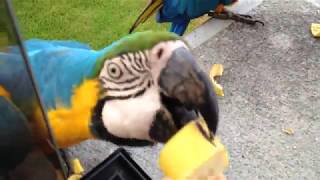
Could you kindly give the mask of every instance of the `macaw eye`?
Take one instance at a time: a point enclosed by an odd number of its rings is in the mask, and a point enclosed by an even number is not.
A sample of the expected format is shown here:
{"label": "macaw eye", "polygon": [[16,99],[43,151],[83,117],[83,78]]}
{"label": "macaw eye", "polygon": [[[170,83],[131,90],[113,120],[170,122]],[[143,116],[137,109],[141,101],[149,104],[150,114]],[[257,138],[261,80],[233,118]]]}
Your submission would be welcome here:
{"label": "macaw eye", "polygon": [[119,65],[115,63],[110,63],[107,68],[109,76],[114,79],[119,79],[122,75],[123,73]]}

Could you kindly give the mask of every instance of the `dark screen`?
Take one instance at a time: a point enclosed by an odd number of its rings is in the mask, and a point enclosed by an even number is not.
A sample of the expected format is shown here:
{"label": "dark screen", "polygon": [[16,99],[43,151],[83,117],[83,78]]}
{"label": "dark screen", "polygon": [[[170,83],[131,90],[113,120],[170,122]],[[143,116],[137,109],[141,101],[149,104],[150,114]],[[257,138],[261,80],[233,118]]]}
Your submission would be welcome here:
{"label": "dark screen", "polygon": [[[65,175],[63,168],[61,159],[54,142],[41,105],[41,100],[37,94],[37,89],[32,77],[32,71],[29,67],[21,41],[20,35],[17,29],[15,18],[9,0],[0,0],[0,179],[43,179],[47,180],[54,179],[64,179]],[[40,122],[43,126],[46,136],[40,138],[35,129]]]}

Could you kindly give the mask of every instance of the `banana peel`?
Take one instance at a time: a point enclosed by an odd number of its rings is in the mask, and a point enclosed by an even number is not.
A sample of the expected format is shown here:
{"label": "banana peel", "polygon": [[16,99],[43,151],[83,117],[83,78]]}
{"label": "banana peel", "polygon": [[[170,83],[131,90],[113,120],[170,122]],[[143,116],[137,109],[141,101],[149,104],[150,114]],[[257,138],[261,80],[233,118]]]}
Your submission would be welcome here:
{"label": "banana peel", "polygon": [[320,36],[320,24],[318,23],[312,23],[311,26],[311,32],[313,36],[319,38]]}
{"label": "banana peel", "polygon": [[223,70],[223,65],[221,64],[214,64],[211,68],[209,73],[209,77],[211,78],[214,88],[215,93],[219,96],[224,96],[224,92],[223,88],[216,80],[216,78],[220,77],[221,75],[222,77],[223,72],[224,68]]}

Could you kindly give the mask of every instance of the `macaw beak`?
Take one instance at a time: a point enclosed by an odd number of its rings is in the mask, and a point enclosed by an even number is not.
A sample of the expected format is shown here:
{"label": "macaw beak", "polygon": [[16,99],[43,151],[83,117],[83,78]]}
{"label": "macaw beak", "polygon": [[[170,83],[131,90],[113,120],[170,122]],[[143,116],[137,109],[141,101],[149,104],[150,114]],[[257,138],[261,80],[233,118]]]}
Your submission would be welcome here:
{"label": "macaw beak", "polygon": [[201,70],[191,52],[186,48],[181,47],[175,50],[171,56],[165,68],[161,72],[159,80],[159,84],[164,95],[170,98],[178,100],[186,109],[190,110],[194,110],[200,113],[207,124],[207,125],[213,136],[216,133],[219,119],[219,112],[217,100],[216,95],[214,91],[212,83],[209,78],[207,74]]}

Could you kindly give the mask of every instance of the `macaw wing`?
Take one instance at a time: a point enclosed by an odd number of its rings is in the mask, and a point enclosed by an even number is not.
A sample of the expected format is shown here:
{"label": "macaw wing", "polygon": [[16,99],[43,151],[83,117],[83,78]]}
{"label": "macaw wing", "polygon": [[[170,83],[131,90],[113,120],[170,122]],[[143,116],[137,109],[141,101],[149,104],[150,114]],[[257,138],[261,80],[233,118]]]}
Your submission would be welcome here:
{"label": "macaw wing", "polygon": [[183,16],[190,19],[196,18],[201,16],[207,13],[211,10],[214,10],[220,2],[220,0],[164,0],[164,7],[163,13],[166,16],[172,17],[172,18],[176,16]]}
{"label": "macaw wing", "polygon": [[132,26],[129,31],[129,33],[132,33],[139,25],[143,23],[152,16],[155,12],[161,8],[163,4],[163,0],[151,0],[149,3],[140,14]]}
{"label": "macaw wing", "polygon": [[78,42],[68,41],[60,41],[30,40],[25,42],[25,44],[32,69],[39,88],[40,95],[44,98],[44,103],[47,108],[51,108],[56,107],[57,103],[63,104],[65,106],[69,106],[74,87],[78,86],[84,79],[90,78],[97,60],[102,54],[101,52],[91,49],[86,45]]}
{"label": "macaw wing", "polygon": [[92,48],[86,44],[75,41],[67,41],[57,40],[53,40],[47,41],[49,40],[33,39],[32,39],[25,42],[25,47],[26,47],[28,52],[38,50],[47,49],[51,48],[64,47],[73,48],[90,50]]}
{"label": "macaw wing", "polygon": [[[56,107],[58,101],[65,106],[69,106],[71,96],[73,92],[72,89],[81,83],[85,79],[91,77],[97,60],[101,57],[105,50],[100,51],[96,51],[92,49],[87,45],[79,42],[73,41],[45,40],[36,39],[32,39],[24,42],[24,46],[26,49],[29,60],[36,82],[38,86],[40,95],[43,99],[45,107],[50,108]],[[26,107],[28,109],[30,105],[35,99],[35,97],[30,95],[32,91],[30,81],[28,76],[25,76],[26,72],[20,73],[26,70],[24,65],[21,61],[21,57],[19,48],[15,46],[11,46],[7,54],[0,52],[0,85],[4,86],[9,92],[12,92],[12,100],[20,107]]]}
{"label": "macaw wing", "polygon": [[[71,48],[82,49],[86,50],[90,50],[91,48],[89,45],[75,41],[70,41],[72,40],[67,41],[63,40],[49,40],[35,39],[31,39],[24,42],[23,42],[25,49],[26,47],[27,52],[34,52],[47,49],[62,47]],[[9,49],[10,53],[16,54],[20,54],[21,53],[19,47],[15,46],[10,46]]]}

